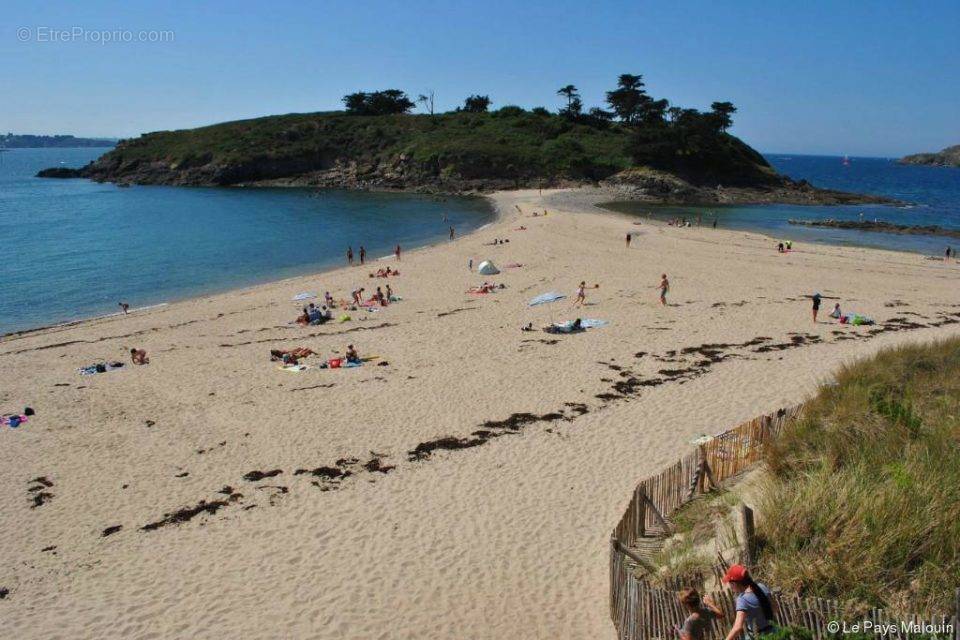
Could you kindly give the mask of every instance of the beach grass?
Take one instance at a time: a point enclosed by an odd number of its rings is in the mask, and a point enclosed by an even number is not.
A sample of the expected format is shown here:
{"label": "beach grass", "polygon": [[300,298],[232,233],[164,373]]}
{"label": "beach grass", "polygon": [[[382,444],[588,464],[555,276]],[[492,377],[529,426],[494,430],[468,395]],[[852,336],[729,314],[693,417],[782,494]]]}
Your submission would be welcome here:
{"label": "beach grass", "polygon": [[960,426],[960,338],[923,345],[899,347],[844,367],[836,377],[836,384],[823,387],[808,404],[803,418],[770,448],[767,458],[770,475],[760,510],[764,516],[758,526],[759,574],[770,583],[806,594],[839,599],[850,612],[872,606],[907,612],[947,612],[952,610],[955,586],[960,584]]}

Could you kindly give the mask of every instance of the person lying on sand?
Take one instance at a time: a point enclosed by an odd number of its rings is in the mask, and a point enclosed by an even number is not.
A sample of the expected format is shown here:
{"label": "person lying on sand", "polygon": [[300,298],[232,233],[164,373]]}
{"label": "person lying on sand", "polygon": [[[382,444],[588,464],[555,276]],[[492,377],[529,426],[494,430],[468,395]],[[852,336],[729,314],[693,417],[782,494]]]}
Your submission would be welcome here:
{"label": "person lying on sand", "polygon": [[309,313],[307,307],[303,307],[302,314],[297,317],[295,321],[297,325],[304,326],[308,325],[310,321],[309,317]]}
{"label": "person lying on sand", "polygon": [[581,318],[576,318],[573,322],[554,323],[543,328],[544,333],[559,334],[576,333],[584,331]]}
{"label": "person lying on sand", "polygon": [[477,294],[486,294],[494,292],[496,290],[501,290],[506,288],[507,285],[490,283],[485,281],[482,285],[472,287],[466,292]]}
{"label": "person lying on sand", "polygon": [[298,360],[316,354],[310,348],[298,347],[291,350],[282,350],[276,349],[270,351],[271,357],[271,361],[281,361],[285,364],[298,364]]}
{"label": "person lying on sand", "polygon": [[535,329],[533,329],[533,324],[534,323],[530,322],[528,324],[522,327],[521,326],[521,331],[527,332],[531,332]]}
{"label": "person lying on sand", "polygon": [[131,348],[130,353],[133,364],[138,365],[144,365],[149,364],[149,359],[146,351],[142,349]]}

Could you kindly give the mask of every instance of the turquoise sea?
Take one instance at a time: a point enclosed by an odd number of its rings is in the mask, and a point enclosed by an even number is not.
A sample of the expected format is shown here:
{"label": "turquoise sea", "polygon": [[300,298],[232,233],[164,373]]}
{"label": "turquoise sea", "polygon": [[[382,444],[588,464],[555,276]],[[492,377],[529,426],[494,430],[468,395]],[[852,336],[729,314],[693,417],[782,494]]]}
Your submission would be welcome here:
{"label": "turquoise sea", "polygon": [[652,212],[655,217],[663,219],[682,217],[695,221],[699,214],[707,224],[716,215],[720,227],[761,232],[774,238],[805,242],[878,247],[941,256],[948,245],[960,250],[960,240],[948,237],[894,234],[796,226],[788,223],[790,218],[813,219],[828,218],[858,220],[861,214],[868,220],[878,219],[898,224],[915,225],[938,225],[945,228],[960,229],[960,169],[901,165],[894,159],[850,157],[846,164],[840,156],[813,156],[766,153],[767,160],[781,173],[796,179],[806,179],[815,186],[851,192],[884,195],[910,204],[905,207],[870,205],[840,206],[805,206],[783,205],[701,207],[653,207],[636,203],[615,203],[609,208],[626,213],[641,214]]}
{"label": "turquoise sea", "polygon": [[0,243],[4,247],[0,268],[0,334],[118,311],[119,300],[138,307],[309,273],[344,264],[347,246],[365,245],[369,259],[389,254],[398,242],[406,250],[447,239],[450,225],[462,234],[493,221],[495,214],[486,200],[477,198],[437,198],[405,194],[388,194],[306,189],[242,189],[136,186],[125,188],[83,180],[38,179],[33,176],[41,168],[60,165],[78,167],[101,155],[106,149],[17,149],[0,152]]}
{"label": "turquoise sea", "polygon": [[[33,177],[39,169],[51,166],[80,166],[104,153],[105,149],[18,149],[0,153],[0,241],[4,247],[0,270],[0,334],[114,312],[121,300],[140,307],[318,271],[343,264],[347,246],[365,245],[370,258],[389,254],[396,242],[408,249],[444,240],[451,225],[464,234],[492,221],[496,215],[484,199],[301,189],[240,189],[137,186],[124,188],[82,180],[47,180]],[[862,206],[806,207],[779,205],[714,207],[707,208],[618,205],[619,210],[637,213],[653,210],[658,217],[717,218],[722,227],[764,232],[773,237],[803,242],[865,245],[941,256],[946,246],[960,243],[950,238],[806,228],[788,225],[788,218],[875,218],[903,224],[934,224],[960,230],[960,169],[903,166],[890,159],[852,158],[845,165],[840,157],[769,154],[768,159],[781,172],[823,187],[885,195],[912,203],[909,207]]]}

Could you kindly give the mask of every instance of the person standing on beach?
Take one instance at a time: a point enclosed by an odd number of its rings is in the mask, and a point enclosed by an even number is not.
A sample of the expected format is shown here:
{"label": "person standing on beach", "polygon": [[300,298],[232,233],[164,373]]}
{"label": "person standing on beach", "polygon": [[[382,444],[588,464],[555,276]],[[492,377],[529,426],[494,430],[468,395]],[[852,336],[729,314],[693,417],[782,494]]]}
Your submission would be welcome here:
{"label": "person standing on beach", "polygon": [[717,228],[718,220],[716,216],[715,216],[712,224],[712,228],[715,229]]}
{"label": "person standing on beach", "polygon": [[625,241],[626,239],[626,248],[630,249],[629,248],[631,244],[632,236],[630,232],[628,232],[627,231]]}
{"label": "person standing on beach", "polygon": [[121,302],[119,303],[118,303],[122,310],[122,311],[125,315],[128,314],[129,306],[129,304],[125,302]]}
{"label": "person standing on beach", "polygon": [[472,257],[468,259],[468,270],[472,272],[473,267],[473,263],[474,261]]}
{"label": "person standing on beach", "polygon": [[452,225],[449,228],[449,239],[454,241],[455,237],[455,229]]}
{"label": "person standing on beach", "polygon": [[365,248],[362,244],[359,248],[359,255],[360,265],[364,265],[365,262],[366,252]]}
{"label": "person standing on beach", "polygon": [[669,290],[669,282],[666,274],[665,273],[661,275],[661,281],[658,287],[660,292],[659,298],[662,306],[666,306],[666,296]]}
{"label": "person standing on beach", "polygon": [[581,281],[577,290],[576,297],[574,302],[574,306],[581,305],[585,303],[585,281]]}
{"label": "person standing on beach", "polygon": [[397,244],[395,248],[395,256],[398,261],[401,260],[401,248],[400,244]]}
{"label": "person standing on beach", "polygon": [[816,323],[819,310],[821,302],[821,297],[822,297],[820,293],[815,293],[812,297],[812,314],[813,322]]}
{"label": "person standing on beach", "polygon": [[353,264],[353,260],[354,256],[353,253],[352,246],[348,248],[347,253],[346,255],[348,263],[351,267]]}
{"label": "person standing on beach", "polygon": [[950,246],[947,246],[946,250],[945,251],[945,261],[949,261],[950,258],[952,253],[952,250]]}

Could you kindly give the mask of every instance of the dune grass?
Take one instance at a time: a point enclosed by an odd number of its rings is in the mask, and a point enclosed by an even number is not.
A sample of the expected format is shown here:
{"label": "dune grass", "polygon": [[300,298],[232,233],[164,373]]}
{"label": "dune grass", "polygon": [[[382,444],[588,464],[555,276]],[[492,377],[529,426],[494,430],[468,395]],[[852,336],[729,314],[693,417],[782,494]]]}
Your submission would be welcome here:
{"label": "dune grass", "polygon": [[847,366],[838,374],[835,385],[824,387],[806,407],[805,415],[767,453],[770,476],[764,489],[757,532],[759,548],[758,574],[771,583],[807,595],[837,598],[851,613],[869,607],[883,607],[902,612],[939,613],[952,611],[955,590],[960,584],[960,391],[960,338],[930,344],[887,350],[870,359]]}

